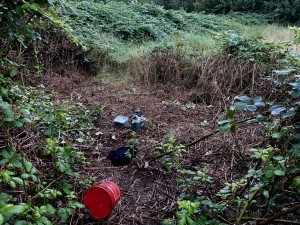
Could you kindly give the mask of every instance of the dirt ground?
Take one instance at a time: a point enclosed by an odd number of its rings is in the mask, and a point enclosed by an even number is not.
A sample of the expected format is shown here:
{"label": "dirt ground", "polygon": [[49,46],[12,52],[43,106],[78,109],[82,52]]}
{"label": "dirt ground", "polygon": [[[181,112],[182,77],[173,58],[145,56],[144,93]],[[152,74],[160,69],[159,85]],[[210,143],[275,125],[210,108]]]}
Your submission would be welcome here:
{"label": "dirt ground", "polygon": [[[121,188],[121,199],[109,218],[99,221],[93,220],[86,210],[70,224],[136,225],[151,225],[160,224],[163,219],[174,218],[177,208],[176,199],[180,192],[176,181],[178,175],[175,169],[169,171],[164,166],[164,158],[151,162],[148,168],[143,168],[144,163],[154,158],[157,154],[155,148],[159,143],[166,142],[169,137],[175,137],[177,144],[188,144],[212,132],[217,129],[216,121],[224,116],[224,107],[216,105],[209,106],[199,103],[192,103],[191,91],[183,91],[171,86],[146,87],[129,79],[105,77],[87,77],[83,79],[79,76],[71,82],[68,78],[52,80],[47,87],[60,93],[60,98],[66,100],[71,99],[83,103],[91,108],[98,106],[102,107],[103,112],[96,122],[97,129],[103,133],[96,146],[86,152],[90,165],[86,167],[82,173],[87,177],[96,176],[95,184],[108,180],[115,182]],[[180,160],[180,167],[193,170],[197,170],[206,167],[210,176],[214,178],[214,182],[208,187],[203,187],[202,193],[209,198],[213,198],[216,192],[224,186],[224,182],[236,181],[249,169],[254,167],[254,162],[247,158],[248,149],[261,146],[265,143],[264,133],[261,127],[248,124],[239,125],[238,131],[236,135],[218,133],[190,147]],[[136,134],[139,141],[137,146],[138,152],[136,159],[129,166],[115,167],[106,158],[109,152],[127,144],[133,132],[128,129],[116,128],[111,124],[116,115],[130,116],[134,107],[140,107],[148,120],[146,129]],[[224,215],[224,220],[228,216]]]}

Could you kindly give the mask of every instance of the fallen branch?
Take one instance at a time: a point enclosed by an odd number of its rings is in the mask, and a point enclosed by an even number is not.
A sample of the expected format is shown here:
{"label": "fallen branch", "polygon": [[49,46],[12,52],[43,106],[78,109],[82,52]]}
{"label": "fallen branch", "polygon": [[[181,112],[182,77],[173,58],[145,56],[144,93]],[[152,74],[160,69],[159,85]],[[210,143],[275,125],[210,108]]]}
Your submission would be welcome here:
{"label": "fallen branch", "polygon": [[[273,222],[283,224],[283,223],[286,224],[293,224],[300,225],[300,222],[296,221],[287,220],[279,219],[274,219]],[[243,217],[242,220],[245,221],[266,221],[266,218],[262,218],[248,217]]]}
{"label": "fallen branch", "polygon": [[258,224],[261,225],[267,224],[269,223],[280,217],[291,213],[299,209],[300,209],[300,203],[297,204],[292,207],[278,213],[270,217],[265,219],[265,220]]}

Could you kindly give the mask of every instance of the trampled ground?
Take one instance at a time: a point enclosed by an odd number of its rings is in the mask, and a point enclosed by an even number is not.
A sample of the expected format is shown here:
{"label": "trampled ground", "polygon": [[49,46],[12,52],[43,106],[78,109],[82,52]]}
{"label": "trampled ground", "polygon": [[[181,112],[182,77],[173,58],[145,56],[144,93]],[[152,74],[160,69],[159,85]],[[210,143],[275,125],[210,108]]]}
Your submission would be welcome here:
{"label": "trampled ground", "polygon": [[[91,108],[98,106],[103,107],[103,113],[95,123],[98,131],[102,132],[94,147],[85,150],[87,159],[91,164],[85,167],[80,173],[86,177],[97,176],[95,184],[108,180],[115,182],[121,189],[121,199],[108,219],[101,221],[93,220],[85,209],[80,216],[72,221],[71,224],[113,224],[132,225],[136,224],[149,225],[159,224],[164,218],[173,218],[177,209],[176,198],[180,192],[176,180],[178,176],[176,169],[168,170],[164,167],[164,158],[151,162],[148,168],[143,168],[146,162],[157,156],[156,146],[172,137],[176,137],[176,143],[186,145],[218,129],[216,121],[224,116],[224,108],[217,105],[207,106],[201,103],[193,103],[192,94],[188,91],[183,91],[170,86],[146,87],[126,79],[89,77],[83,79],[79,77],[75,78],[60,78],[54,79],[46,86],[61,93],[59,97],[66,100],[71,99],[83,103]],[[223,187],[225,182],[236,181],[251,168],[255,166],[251,159],[246,158],[248,149],[261,146],[265,142],[262,128],[248,124],[244,124],[239,126],[236,136],[218,133],[192,146],[188,150],[180,159],[180,167],[192,170],[198,170],[206,167],[210,176],[214,178],[214,182],[208,186],[199,186],[197,191],[211,199],[219,189]],[[109,152],[127,144],[132,137],[132,131],[128,129],[116,128],[111,124],[116,115],[131,115],[133,107],[140,107],[148,120],[146,129],[136,134],[139,141],[137,158],[130,165],[121,167],[115,167],[106,158]],[[223,215],[225,220],[227,215]]]}

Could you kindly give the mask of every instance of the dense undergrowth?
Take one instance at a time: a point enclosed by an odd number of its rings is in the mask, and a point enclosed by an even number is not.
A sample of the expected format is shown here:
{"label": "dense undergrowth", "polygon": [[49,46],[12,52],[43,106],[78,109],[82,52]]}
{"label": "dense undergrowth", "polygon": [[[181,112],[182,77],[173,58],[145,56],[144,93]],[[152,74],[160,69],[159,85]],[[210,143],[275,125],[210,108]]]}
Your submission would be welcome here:
{"label": "dense undergrowth", "polygon": [[[235,134],[238,122],[237,118],[249,116],[265,125],[266,133],[270,138],[270,146],[260,149],[253,149],[248,152],[239,152],[237,156],[254,158],[257,166],[249,170],[245,176],[234,182],[225,184],[224,188],[216,191],[215,198],[208,198],[204,192],[201,196],[197,190],[201,188],[207,189],[212,181],[205,168],[199,171],[191,171],[178,168],[178,174],[182,177],[178,181],[181,192],[177,202],[178,206],[177,219],[164,221],[165,224],[217,224],[231,222],[239,224],[246,220],[255,221],[271,221],[277,219],[279,211],[284,211],[288,221],[299,218],[293,207],[299,208],[299,123],[299,56],[290,53],[289,46],[266,43],[255,34],[245,37],[241,34],[248,30],[235,19],[197,13],[189,14],[183,11],[166,10],[156,5],[132,5],[111,2],[107,4],[84,1],[70,1],[65,5],[59,5],[58,11],[72,28],[74,33],[54,12],[53,7],[46,2],[25,3],[21,1],[14,1],[13,5],[0,3],[1,35],[0,76],[0,147],[1,151],[0,162],[0,224],[71,224],[75,216],[81,217],[79,209],[84,207],[78,201],[77,190],[91,184],[91,179],[83,180],[79,171],[81,166],[88,164],[84,157],[84,149],[92,145],[97,138],[97,133],[90,120],[101,113],[101,109],[89,110],[83,105],[72,102],[61,102],[43,91],[43,87],[23,86],[30,80],[37,82],[41,76],[51,77],[54,73],[67,76],[74,70],[97,73],[106,69],[116,72],[129,73],[139,81],[149,84],[162,83],[176,85],[194,91],[193,99],[208,104],[233,104],[224,120],[219,121],[221,132],[229,131]],[[67,31],[77,43],[81,42],[82,46],[72,44],[65,32]],[[296,38],[290,45],[299,43],[299,29],[295,28]],[[172,142],[169,149],[182,150]],[[8,20],[12,21],[13,27],[3,22]],[[178,155],[174,154],[175,162],[179,161]],[[239,93],[244,96],[231,98]]]}

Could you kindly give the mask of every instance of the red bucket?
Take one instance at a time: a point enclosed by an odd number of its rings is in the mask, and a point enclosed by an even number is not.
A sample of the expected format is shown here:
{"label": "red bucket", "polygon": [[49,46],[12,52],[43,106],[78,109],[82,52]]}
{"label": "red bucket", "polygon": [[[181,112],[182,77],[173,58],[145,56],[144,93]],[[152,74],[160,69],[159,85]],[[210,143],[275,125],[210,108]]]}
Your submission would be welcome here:
{"label": "red bucket", "polygon": [[110,181],[107,181],[100,184],[93,186],[86,191],[83,198],[83,203],[88,210],[89,208],[89,211],[93,218],[94,218],[98,220],[106,218],[110,215],[113,209],[117,204],[120,198],[120,196],[121,192],[119,187],[114,183]]}

